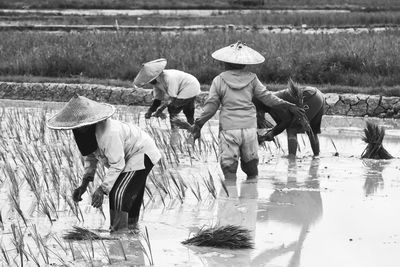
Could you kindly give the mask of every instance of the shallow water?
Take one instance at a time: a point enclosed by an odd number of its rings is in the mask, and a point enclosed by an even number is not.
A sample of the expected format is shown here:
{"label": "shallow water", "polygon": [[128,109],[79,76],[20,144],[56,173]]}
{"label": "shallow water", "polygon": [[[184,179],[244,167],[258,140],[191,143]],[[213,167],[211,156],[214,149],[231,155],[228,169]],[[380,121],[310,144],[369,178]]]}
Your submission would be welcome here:
{"label": "shallow water", "polygon": [[[321,137],[321,157],[313,159],[306,136],[299,136],[300,150],[296,159],[287,159],[286,152],[285,135],[279,136],[280,150],[273,145],[260,149],[259,179],[255,182],[246,182],[244,173],[240,171],[238,184],[226,184],[229,195],[222,189],[218,180],[214,178],[217,195],[216,200],[203,185],[203,178],[208,176],[208,170],[216,178],[220,173],[216,158],[211,152],[207,157],[193,157],[191,166],[189,158],[184,158],[175,169],[190,186],[196,179],[201,185],[201,202],[188,189],[182,203],[178,198],[165,196],[164,203],[158,195],[151,199],[146,195],[144,209],[141,213],[140,228],[142,233],[147,229],[150,237],[151,249],[155,266],[360,266],[398,266],[400,261],[398,250],[400,242],[400,217],[396,214],[400,207],[400,120],[371,119],[387,129],[383,146],[396,158],[392,160],[363,160],[359,158],[365,146],[361,139],[365,118],[324,116]],[[63,257],[68,264],[86,266],[91,258],[94,265],[105,265],[109,263],[107,255],[111,258],[111,263],[120,266],[149,265],[149,260],[140,248],[140,244],[146,245],[142,237],[123,233],[116,236],[123,242],[115,241],[94,242],[94,258],[90,256],[90,242],[72,242],[76,262],[70,251],[64,252],[51,236],[60,236],[75,224],[93,229],[107,229],[109,221],[106,201],[103,206],[106,217],[105,221],[99,212],[90,207],[90,197],[86,193],[80,205],[86,221],[82,224],[66,209],[60,209],[59,218],[51,225],[43,215],[34,215],[29,220],[46,239],[48,246]],[[187,246],[180,243],[204,226],[216,225],[233,224],[243,226],[251,230],[255,245],[254,249],[234,250]],[[34,114],[37,106],[45,107],[50,111],[60,108],[62,104],[13,101],[0,101],[7,109],[17,106]],[[1,212],[5,221],[0,243],[10,244],[10,225],[17,222],[17,217],[2,204]],[[120,107],[121,114],[137,114],[144,108]],[[27,211],[34,197],[26,191],[22,210]],[[4,186],[0,192],[0,203],[7,203],[7,192]],[[217,120],[213,119],[210,124],[211,130],[216,133]],[[164,127],[155,118],[151,122],[152,127]],[[26,236],[26,243],[34,247],[33,238]],[[155,195],[154,185],[148,182],[149,187]],[[210,135],[203,129],[204,138],[209,139]],[[61,264],[54,256],[52,262]],[[128,261],[124,261],[123,252],[127,255]],[[340,156],[333,156],[336,151],[333,142]],[[15,252],[9,244],[10,254]],[[144,125],[143,115],[139,124]]]}

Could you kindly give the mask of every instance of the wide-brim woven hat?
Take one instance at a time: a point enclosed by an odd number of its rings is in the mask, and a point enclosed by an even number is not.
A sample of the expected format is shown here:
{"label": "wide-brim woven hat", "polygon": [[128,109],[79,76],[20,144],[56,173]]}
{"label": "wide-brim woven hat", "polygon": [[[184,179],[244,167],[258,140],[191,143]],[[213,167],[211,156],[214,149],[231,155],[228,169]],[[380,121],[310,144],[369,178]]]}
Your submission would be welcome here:
{"label": "wide-brim woven hat", "polygon": [[265,58],[258,52],[241,42],[235,43],[220,49],[212,53],[212,57],[217,60],[224,62],[236,64],[248,65],[259,64],[265,62]]}
{"label": "wide-brim woven hat", "polygon": [[160,58],[143,64],[141,69],[135,78],[133,83],[137,86],[142,86],[150,82],[159,76],[164,69],[165,69],[167,62],[167,60],[163,58]]}
{"label": "wide-brim woven hat", "polygon": [[53,129],[62,130],[74,129],[89,125],[91,125],[104,120],[112,116],[115,112],[115,107],[109,104],[104,103],[100,103],[89,99],[83,96],[75,95],[60,111],[48,120],[46,124],[49,128]]}

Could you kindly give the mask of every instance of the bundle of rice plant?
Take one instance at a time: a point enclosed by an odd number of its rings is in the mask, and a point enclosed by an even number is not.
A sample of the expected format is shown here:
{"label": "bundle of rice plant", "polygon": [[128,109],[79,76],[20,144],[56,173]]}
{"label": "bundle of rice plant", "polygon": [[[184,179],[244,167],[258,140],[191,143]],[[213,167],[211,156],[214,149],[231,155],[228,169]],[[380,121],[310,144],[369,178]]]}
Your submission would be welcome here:
{"label": "bundle of rice plant", "polygon": [[203,246],[232,249],[240,249],[253,248],[254,245],[251,238],[250,231],[240,226],[232,225],[227,225],[223,226],[216,226],[209,228],[204,228],[199,231],[196,235],[182,242],[182,244],[190,245]]}
{"label": "bundle of rice plant", "polygon": [[182,129],[189,130],[191,126],[191,124],[176,117],[174,118],[173,119],[172,117],[171,122],[174,124],[178,127]]}
{"label": "bundle of rice plant", "polygon": [[364,130],[364,135],[362,138],[363,141],[367,143],[367,146],[362,153],[361,158],[380,159],[391,159],[394,157],[383,147],[382,142],[385,135],[385,131],[383,127],[379,127],[378,125],[371,122],[367,120]]}
{"label": "bundle of rice plant", "polygon": [[73,226],[73,229],[68,231],[63,237],[64,239],[69,240],[76,240],[74,241],[83,240],[108,240],[111,238],[103,237],[85,228],[80,227],[76,226]]}
{"label": "bundle of rice plant", "polygon": [[[296,99],[296,103],[295,104],[299,107],[304,109],[304,105],[303,100],[304,100],[303,91],[303,87],[299,86],[294,83],[292,79],[290,79],[289,82],[289,89],[292,96]],[[305,113],[303,113],[300,117],[294,118],[293,124],[295,124],[298,129],[299,133],[304,131],[308,133],[312,136],[313,132],[309,123],[309,121]]]}

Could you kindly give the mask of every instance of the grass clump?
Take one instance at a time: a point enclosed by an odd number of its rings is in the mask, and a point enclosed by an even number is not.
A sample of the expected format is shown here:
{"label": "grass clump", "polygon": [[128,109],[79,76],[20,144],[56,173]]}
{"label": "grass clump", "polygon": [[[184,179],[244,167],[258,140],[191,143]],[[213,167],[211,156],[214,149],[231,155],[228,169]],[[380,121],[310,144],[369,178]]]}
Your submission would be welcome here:
{"label": "grass clump", "polygon": [[196,235],[182,242],[182,244],[188,245],[203,246],[231,249],[246,249],[254,247],[250,233],[250,231],[240,226],[232,225],[226,225],[224,226],[216,226],[209,228],[204,228],[199,231]]}
{"label": "grass clump", "polygon": [[383,127],[379,127],[377,124],[367,121],[364,130],[364,135],[361,139],[368,144],[367,145],[360,158],[381,159],[391,159],[394,157],[383,147],[382,142],[385,135],[385,131]]}

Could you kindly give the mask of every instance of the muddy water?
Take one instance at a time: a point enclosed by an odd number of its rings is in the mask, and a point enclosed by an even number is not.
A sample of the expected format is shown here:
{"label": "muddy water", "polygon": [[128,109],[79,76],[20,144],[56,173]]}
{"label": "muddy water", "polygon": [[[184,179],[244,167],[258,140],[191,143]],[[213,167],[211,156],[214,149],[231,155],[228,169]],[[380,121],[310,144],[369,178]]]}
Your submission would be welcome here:
{"label": "muddy water", "polygon": [[[322,153],[321,157],[313,159],[305,136],[299,136],[300,150],[297,159],[287,159],[285,135],[279,136],[280,150],[273,145],[260,149],[259,179],[255,182],[246,182],[244,173],[239,172],[239,181],[235,184],[226,183],[229,196],[222,190],[219,181],[215,181],[217,197],[213,198],[207,189],[201,188],[201,202],[187,189],[183,203],[177,198],[165,198],[163,203],[159,197],[145,197],[145,207],[141,214],[140,228],[143,233],[147,227],[150,238],[152,256],[155,266],[337,266],[398,266],[400,259],[398,251],[400,240],[400,216],[396,215],[400,208],[400,121],[373,119],[388,130],[383,146],[397,159],[382,161],[359,159],[365,146],[360,138],[365,119],[344,117],[324,116],[320,140]],[[106,219],[97,211],[90,207],[90,198],[86,195],[80,206],[84,212],[85,222],[80,224],[69,212],[62,212],[52,226],[40,215],[33,216],[30,222],[36,224],[40,233],[46,237],[49,247],[61,255],[67,263],[79,266],[87,266],[91,249],[89,242],[73,242],[74,257],[68,250],[64,252],[51,237],[59,236],[74,225],[86,226],[91,229],[107,229],[109,222],[106,202],[103,206]],[[254,249],[240,250],[230,250],[185,246],[179,243],[203,227],[215,224],[230,224],[241,225],[252,231],[252,235],[255,245]],[[148,258],[139,245],[147,246],[140,236],[123,233],[115,236],[121,239],[121,243],[115,240],[94,243],[93,265],[107,265],[109,256],[112,264],[120,266],[149,265]],[[186,157],[176,169],[190,185],[194,178],[202,183],[202,177],[208,176],[208,170],[217,177],[220,172],[215,156],[192,160],[193,166]],[[10,224],[17,221],[11,216],[4,217],[7,208],[2,204],[2,211],[5,227],[1,237],[2,242],[10,244]],[[8,108],[16,105],[27,109],[38,104],[27,102],[1,101]],[[27,194],[22,208],[28,211],[32,198],[31,194]],[[135,114],[144,109],[120,108],[125,113],[130,112]],[[59,108],[60,104],[40,103],[40,107]],[[214,118],[210,123],[212,131],[216,131],[217,122]],[[5,203],[5,190],[0,193],[0,203]],[[150,122],[155,127],[163,127],[154,119]],[[31,237],[26,237],[26,242],[34,247]],[[207,130],[203,130],[205,140],[209,137]],[[333,156],[336,151],[332,143],[336,146],[339,156]],[[129,260],[124,261],[123,250]],[[54,263],[61,263],[53,258]]]}

